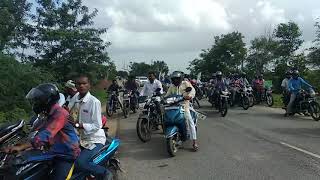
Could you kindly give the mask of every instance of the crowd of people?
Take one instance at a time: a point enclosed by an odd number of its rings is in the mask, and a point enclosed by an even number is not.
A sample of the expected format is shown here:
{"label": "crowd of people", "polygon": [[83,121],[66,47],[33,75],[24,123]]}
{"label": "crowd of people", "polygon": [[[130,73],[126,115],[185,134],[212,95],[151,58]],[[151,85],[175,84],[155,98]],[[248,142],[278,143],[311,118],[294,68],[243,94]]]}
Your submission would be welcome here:
{"label": "crowd of people", "polygon": [[[64,153],[71,159],[62,159],[54,161],[53,179],[65,179],[73,163],[71,160],[75,160],[77,168],[82,171],[88,172],[98,178],[102,179],[111,173],[107,168],[93,163],[89,160],[106,144],[106,137],[103,126],[105,118],[101,113],[101,102],[90,93],[90,79],[83,75],[78,77],[75,81],[70,80],[65,83],[66,99],[62,98],[56,85],[48,83],[41,84],[30,90],[26,97],[32,103],[33,111],[37,114],[41,114],[46,117],[45,121],[36,124],[34,128],[40,132],[29,142],[15,146],[8,147],[3,151],[7,152],[22,151],[29,148],[38,148],[49,145],[51,153]],[[209,82],[205,83],[192,79],[187,75],[180,71],[176,71],[171,74],[170,79],[167,75],[163,82],[157,80],[155,72],[149,72],[148,77],[148,82],[145,83],[141,91],[139,91],[139,85],[136,81],[134,76],[129,76],[128,80],[121,86],[115,79],[107,90],[110,91],[118,91],[125,89],[133,92],[137,97],[142,96],[151,96],[157,91],[167,97],[174,95],[182,95],[184,99],[185,120],[189,130],[189,136],[193,143],[193,148],[196,152],[199,147],[197,140],[197,132],[195,123],[190,113],[190,102],[196,95],[197,91],[194,87],[200,85],[204,89],[210,87],[214,87],[210,94],[207,94],[209,101],[214,102],[219,92],[226,90],[234,91],[233,96],[243,87],[252,86],[256,93],[256,97],[260,97],[265,88],[265,81],[262,73],[257,76],[249,83],[245,73],[224,75],[220,70],[213,74]],[[284,103],[286,106],[286,116],[292,115],[292,106],[300,90],[305,86],[311,93],[315,93],[313,87],[300,77],[298,70],[286,71],[286,75],[281,85],[284,97]],[[191,91],[186,92],[186,88],[191,88]],[[163,84],[167,87],[164,92]]]}

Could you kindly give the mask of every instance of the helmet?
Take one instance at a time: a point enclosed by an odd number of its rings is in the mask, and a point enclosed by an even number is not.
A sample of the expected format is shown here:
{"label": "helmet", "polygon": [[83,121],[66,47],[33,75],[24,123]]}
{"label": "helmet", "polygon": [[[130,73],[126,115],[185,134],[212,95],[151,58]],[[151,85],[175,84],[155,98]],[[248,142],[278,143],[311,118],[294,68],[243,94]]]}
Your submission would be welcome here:
{"label": "helmet", "polygon": [[299,77],[299,71],[297,70],[293,70],[292,72],[292,76],[295,78]]}
{"label": "helmet", "polygon": [[217,71],[216,74],[216,76],[222,76],[222,72],[221,71]]}
{"label": "helmet", "polygon": [[182,81],[184,76],[182,72],[178,71],[174,71],[171,75],[171,78],[172,82],[175,86],[179,86],[180,85]]}
{"label": "helmet", "polygon": [[57,103],[60,98],[58,89],[54,84],[48,83],[44,83],[46,84],[41,84],[34,88],[32,88],[26,96],[26,99],[29,100],[32,106],[33,111],[37,114],[41,113],[42,112],[48,112],[53,104]]}
{"label": "helmet", "polygon": [[292,75],[292,71],[291,70],[287,70],[285,74],[288,75]]}

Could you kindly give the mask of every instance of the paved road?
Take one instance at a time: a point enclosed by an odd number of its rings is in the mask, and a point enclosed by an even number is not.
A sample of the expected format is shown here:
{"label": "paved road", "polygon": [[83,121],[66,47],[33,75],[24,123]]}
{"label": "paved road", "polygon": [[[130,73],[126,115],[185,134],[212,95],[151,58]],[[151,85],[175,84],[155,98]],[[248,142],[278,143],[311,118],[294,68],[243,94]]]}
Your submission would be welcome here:
{"label": "paved road", "polygon": [[191,152],[191,147],[190,143],[186,143],[184,149],[180,150],[177,156],[173,158],[169,157],[166,151],[164,137],[160,134],[155,134],[150,142],[146,143],[142,143],[137,137],[135,128],[137,116],[135,114],[128,119],[122,119],[120,122],[121,131],[120,136],[122,143],[119,156],[126,173],[121,174],[120,179],[137,180],[162,180],[166,179],[175,180],[181,180],[234,179],[252,180],[269,179],[289,180],[300,179],[320,179],[320,147],[319,143],[320,139],[320,122],[316,122],[309,118],[302,117],[284,118],[282,110],[258,106],[245,111],[240,108],[236,108],[229,111],[227,117],[221,118],[214,109],[213,111],[208,105],[200,110],[209,115],[206,120],[199,122],[198,127],[198,136],[200,147],[199,152]]}

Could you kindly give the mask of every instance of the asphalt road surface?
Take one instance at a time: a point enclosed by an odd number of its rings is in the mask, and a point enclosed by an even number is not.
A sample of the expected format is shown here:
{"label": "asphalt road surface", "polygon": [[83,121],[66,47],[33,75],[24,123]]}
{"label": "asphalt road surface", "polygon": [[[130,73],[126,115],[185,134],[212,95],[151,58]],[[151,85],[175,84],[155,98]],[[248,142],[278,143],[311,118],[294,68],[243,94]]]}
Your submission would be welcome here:
{"label": "asphalt road surface", "polygon": [[283,110],[270,108],[262,106],[256,106],[246,111],[241,108],[236,108],[229,110],[227,116],[223,118],[203,100],[202,103],[205,106],[199,110],[206,113],[208,119],[198,122],[198,139],[200,148],[198,152],[192,152],[190,143],[186,142],[183,149],[180,149],[176,157],[172,158],[167,154],[164,137],[160,133],[154,134],[151,141],[147,143],[143,143],[137,138],[136,129],[137,114],[133,115],[129,118],[120,120],[120,130],[119,134],[122,142],[119,155],[122,166],[125,172],[120,174],[120,179],[127,180],[207,180],[211,179],[224,180],[230,180],[239,179],[248,180],[277,179],[281,180],[310,179],[320,180],[320,122],[315,122],[309,117],[304,117],[300,116],[288,118],[283,117]]}

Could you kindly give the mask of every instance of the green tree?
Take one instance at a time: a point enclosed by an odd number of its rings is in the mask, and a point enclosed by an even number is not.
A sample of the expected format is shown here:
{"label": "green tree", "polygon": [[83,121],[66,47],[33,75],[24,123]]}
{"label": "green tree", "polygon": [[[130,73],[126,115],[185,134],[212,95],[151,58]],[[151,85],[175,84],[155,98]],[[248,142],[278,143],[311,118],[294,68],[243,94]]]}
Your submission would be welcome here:
{"label": "green tree", "polygon": [[[108,56],[106,50],[110,43],[108,42],[104,42],[101,36],[106,32],[106,28],[98,28],[92,27],[93,23],[93,19],[97,14],[97,10],[90,12],[88,8],[82,4],[82,0],[68,0],[64,1],[54,0],[38,0],[37,11],[35,21],[36,31],[35,36],[30,39],[35,50],[35,55],[29,57],[29,60],[39,67],[41,67],[54,72],[54,73],[58,79],[64,81],[71,78],[76,74],[83,73],[87,73],[91,74],[93,79],[96,79],[107,74],[101,72],[104,71],[115,72],[115,67]],[[98,67],[98,73],[96,71]]]}
{"label": "green tree", "polygon": [[0,53],[0,78],[0,96],[0,112],[2,119],[0,117],[0,121],[9,121],[18,120],[13,118],[20,118],[24,117],[27,113],[31,111],[29,104],[25,99],[26,95],[31,88],[41,83],[50,82],[54,79],[52,75],[38,68],[36,68],[29,64],[23,64],[17,61],[12,57],[6,56]]}
{"label": "green tree", "polygon": [[266,72],[268,67],[272,61],[275,57],[275,50],[277,46],[277,42],[275,42],[273,38],[269,36],[270,37],[265,36],[261,36],[256,38],[251,41],[251,45],[249,50],[249,54],[246,60],[247,64],[246,69],[250,72],[251,76],[257,74],[255,73]]}
{"label": "green tree", "polygon": [[[26,37],[28,32],[31,31],[30,27],[26,22],[26,21],[29,16],[29,11],[31,6],[32,5],[26,1],[28,0],[1,0],[0,3],[0,51],[8,50],[19,47],[22,48],[26,48],[26,44],[24,43],[25,37]],[[10,51],[6,51],[7,54]]]}
{"label": "green tree", "polygon": [[130,62],[130,75],[137,76],[147,76],[149,71],[151,71],[151,67],[150,65],[143,62],[141,63],[134,62]]}
{"label": "green tree", "polygon": [[315,23],[316,33],[316,39],[314,41],[314,46],[310,49],[311,51],[308,55],[308,62],[312,65],[318,68],[320,68],[320,23],[319,21]]}
{"label": "green tree", "polygon": [[119,76],[123,78],[127,78],[129,75],[130,74],[126,71],[117,71],[117,76]]}
{"label": "green tree", "polygon": [[200,53],[199,57],[191,62],[188,69],[190,70],[193,75],[197,75],[200,71],[205,76],[209,76],[213,73],[219,70],[226,72],[234,71],[238,70],[243,66],[247,51],[245,44],[243,41],[244,36],[239,32],[233,32],[228,34],[224,34],[220,36],[214,36],[214,45],[210,49],[204,50]]}
{"label": "green tree", "polygon": [[151,65],[151,69],[157,73],[162,73],[167,74],[169,72],[169,68],[167,64],[163,61],[153,61]]}

